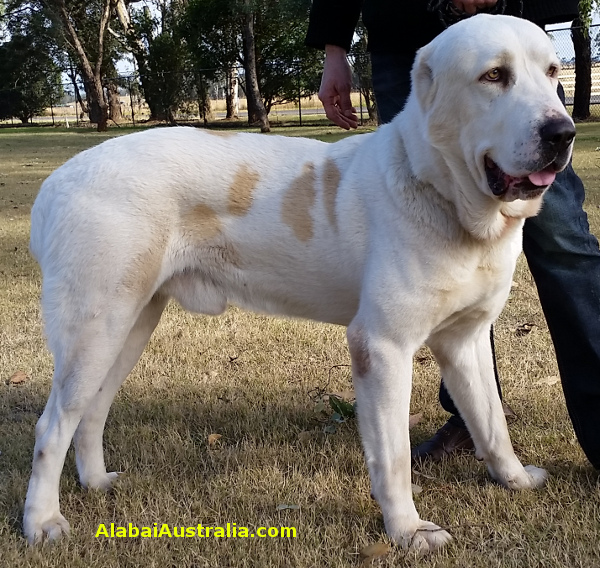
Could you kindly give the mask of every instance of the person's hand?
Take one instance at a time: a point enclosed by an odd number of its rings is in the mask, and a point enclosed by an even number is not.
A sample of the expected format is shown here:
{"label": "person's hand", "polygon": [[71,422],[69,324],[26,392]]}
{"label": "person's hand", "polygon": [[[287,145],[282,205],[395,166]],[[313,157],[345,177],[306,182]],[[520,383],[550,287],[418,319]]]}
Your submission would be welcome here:
{"label": "person's hand", "polygon": [[476,13],[478,10],[483,9],[491,8],[495,6],[498,0],[452,0],[455,7],[459,10],[471,15]]}
{"label": "person's hand", "polygon": [[318,96],[322,103],[327,117],[337,125],[346,130],[357,128],[358,124],[357,110],[352,106],[350,95],[352,83],[352,72],[346,56],[346,51],[341,47],[328,44],[325,49],[326,54],[321,84]]}

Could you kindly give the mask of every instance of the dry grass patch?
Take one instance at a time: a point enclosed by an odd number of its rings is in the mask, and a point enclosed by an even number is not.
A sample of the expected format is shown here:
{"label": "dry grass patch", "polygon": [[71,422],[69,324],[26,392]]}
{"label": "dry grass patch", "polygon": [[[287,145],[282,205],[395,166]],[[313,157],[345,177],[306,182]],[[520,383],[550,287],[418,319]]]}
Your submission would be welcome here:
{"label": "dry grass patch", "polygon": [[[344,329],[339,327],[263,317],[232,309],[219,318],[193,317],[171,304],[138,365],[116,398],[105,431],[106,460],[110,468],[124,472],[112,495],[84,491],[78,486],[72,452],[68,455],[61,485],[62,510],[72,525],[72,537],[52,546],[28,550],[21,532],[22,510],[30,468],[35,424],[49,393],[52,362],[43,342],[39,310],[40,274],[27,249],[30,205],[43,177],[77,151],[102,139],[94,133],[0,131],[0,347],[0,566],[148,566],[262,566],[359,566],[361,548],[386,538],[379,509],[369,496],[369,482],[354,420],[339,425],[335,434],[322,433],[329,413],[315,412],[319,393],[351,389]],[[591,567],[600,565],[600,484],[576,442],[565,408],[560,383],[546,384],[543,380],[558,374],[547,329],[529,272],[521,259],[509,302],[496,327],[497,351],[505,397],[520,418],[509,426],[521,460],[549,468],[551,475],[548,486],[540,491],[511,493],[491,483],[482,464],[468,455],[417,470],[413,479],[423,490],[415,498],[422,517],[449,528],[457,539],[446,551],[421,560],[394,548],[374,566],[473,567]],[[123,525],[151,526],[155,523],[177,525],[293,526],[298,530],[296,539],[188,539],[94,538],[100,523]],[[414,444],[430,436],[446,419],[437,402],[438,370],[425,348],[416,357],[412,409],[424,417],[411,433]],[[599,232],[598,126],[585,126],[575,163],[587,184],[592,227]],[[10,376],[22,370],[28,378],[20,384],[10,384]],[[534,324],[528,334],[517,331],[525,324]],[[300,508],[282,509],[283,503]]]}

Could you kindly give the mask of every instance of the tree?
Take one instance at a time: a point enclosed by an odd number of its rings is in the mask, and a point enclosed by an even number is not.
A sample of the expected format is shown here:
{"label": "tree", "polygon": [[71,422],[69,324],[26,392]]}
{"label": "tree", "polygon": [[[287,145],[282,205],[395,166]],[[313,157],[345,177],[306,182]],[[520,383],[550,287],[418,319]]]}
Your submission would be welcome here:
{"label": "tree", "polygon": [[594,10],[600,8],[600,0],[579,0],[579,9],[580,19],[586,32],[590,31],[589,30],[589,26],[592,20],[592,14]]}
{"label": "tree", "polygon": [[226,119],[238,118],[239,110],[239,92],[238,73],[236,68],[231,67],[226,70],[225,85],[226,111]]}
{"label": "tree", "polygon": [[571,31],[575,54],[575,88],[572,115],[575,120],[584,120],[590,117],[590,104],[592,84],[591,67],[591,47],[590,43],[589,30],[585,25],[581,18],[577,18],[572,22]]}
{"label": "tree", "polygon": [[[226,85],[226,92],[227,118],[237,117],[237,109],[235,103],[238,81],[238,68],[241,62],[240,56],[241,50],[240,40],[241,32],[236,1],[208,0],[191,0],[187,5],[185,15],[181,21],[181,32],[185,40],[195,72],[198,84],[206,85],[223,78]],[[207,101],[203,100],[201,106],[207,108]]]}
{"label": "tree", "polygon": [[172,29],[161,33],[154,38],[149,50],[147,64],[147,79],[145,93],[150,95],[155,108],[155,114],[159,119],[163,119],[173,124],[175,123],[175,112],[179,106],[189,95],[189,90],[186,86],[186,66],[184,48]]}
{"label": "tree", "polygon": [[171,37],[176,17],[173,13],[178,5],[176,2],[162,2],[160,11],[152,12],[146,4],[139,9],[132,6],[139,0],[114,0],[116,17],[120,25],[120,30],[109,26],[109,30],[134,57],[138,69],[145,100],[150,110],[150,120],[174,120],[174,111],[173,104],[167,100],[165,91],[170,89],[168,83],[173,87],[170,66],[174,60],[178,68],[182,68],[179,59],[172,59],[181,52],[174,43],[180,40]]}
{"label": "tree", "polygon": [[264,7],[258,14],[256,25],[257,48],[259,55],[257,66],[262,96],[268,112],[273,105],[290,102],[298,102],[301,97],[307,97],[318,91],[323,63],[323,54],[318,50],[308,48],[305,44],[305,40],[310,4],[308,0],[271,0],[264,3]]}
{"label": "tree", "polygon": [[[105,42],[109,20],[111,15],[111,0],[100,0],[90,3],[81,3],[74,0],[45,0],[45,4],[49,7],[52,15],[61,26],[67,42],[78,58],[80,72],[82,76],[86,90],[90,121],[97,124],[97,128],[99,132],[107,130],[108,120],[108,105],[104,95],[102,76],[102,67],[105,55]],[[85,45],[80,36],[88,30],[87,26],[91,21],[96,32],[95,41]]]}
{"label": "tree", "polygon": [[11,40],[0,46],[0,119],[15,117],[26,123],[57,101],[62,94],[62,89],[59,70],[44,48],[31,37],[19,35],[13,35]]}
{"label": "tree", "polygon": [[[243,87],[248,101],[249,123],[261,123],[259,107],[263,105],[267,114],[273,104],[297,100],[301,97],[312,95],[318,90],[322,65],[322,53],[305,47],[304,42],[311,0],[190,0],[184,19],[184,36],[196,67],[207,81],[222,80],[230,84],[226,77],[234,75],[233,70],[240,65],[244,68]],[[230,91],[228,104],[232,107],[233,96]]]}
{"label": "tree", "polygon": [[256,44],[254,32],[254,23],[255,15],[251,0],[244,0],[244,4],[242,29],[243,61],[245,74],[247,105],[248,103],[248,120],[250,124],[256,123],[260,124],[261,132],[270,132],[270,127],[267,111],[260,92],[257,70],[257,61]]}
{"label": "tree", "polygon": [[[107,27],[112,14],[113,0],[91,0],[85,3],[78,0],[9,0],[9,8],[16,11],[27,10],[39,14],[49,23],[55,34],[55,42],[59,49],[69,54],[82,78],[86,91],[90,120],[98,125],[98,131],[107,130],[108,108],[104,93],[103,77],[105,62],[117,57],[114,51],[114,43],[107,38]],[[11,26],[18,26],[18,17],[12,20]]]}
{"label": "tree", "polygon": [[575,89],[572,115],[574,119],[584,120],[590,117],[590,104],[592,80],[591,77],[591,49],[589,33],[589,26],[591,22],[593,11],[600,6],[600,0],[580,0],[579,5],[579,17],[572,22],[571,32],[575,54]]}
{"label": "tree", "polygon": [[351,47],[350,54],[353,63],[352,67],[358,84],[358,88],[364,100],[370,120],[377,123],[377,110],[372,81],[372,74],[370,58],[367,49],[367,37],[366,28],[361,20],[356,29],[356,34],[358,38]]}

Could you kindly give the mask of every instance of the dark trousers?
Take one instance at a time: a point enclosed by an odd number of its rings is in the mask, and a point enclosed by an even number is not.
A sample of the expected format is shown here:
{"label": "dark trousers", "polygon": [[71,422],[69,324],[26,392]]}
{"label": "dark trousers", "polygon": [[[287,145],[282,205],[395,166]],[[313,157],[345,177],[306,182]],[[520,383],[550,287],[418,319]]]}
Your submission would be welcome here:
{"label": "dark trousers", "polygon": [[[523,250],[538,290],[540,300],[554,346],[567,407],[577,438],[587,457],[596,468],[600,470],[600,252],[597,240],[590,232],[586,214],[583,209],[585,191],[581,181],[570,164],[557,178],[546,194],[541,212],[535,217],[526,220],[523,232]],[[389,122],[402,109],[410,91],[410,71],[413,58],[391,54],[372,53],[373,84],[381,123]],[[453,415],[451,422],[464,425],[456,408],[442,381],[440,388],[440,404]],[[494,355],[494,366],[499,393],[500,388]],[[564,92],[559,85],[559,94],[564,102]]]}

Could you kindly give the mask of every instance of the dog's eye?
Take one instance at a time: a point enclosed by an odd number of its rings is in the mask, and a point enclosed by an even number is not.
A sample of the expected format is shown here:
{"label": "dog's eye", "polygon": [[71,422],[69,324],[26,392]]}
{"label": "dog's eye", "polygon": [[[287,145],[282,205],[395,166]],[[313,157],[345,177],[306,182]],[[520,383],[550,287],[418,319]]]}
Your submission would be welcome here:
{"label": "dog's eye", "polygon": [[483,76],[483,80],[494,82],[501,80],[502,76],[502,71],[498,68],[494,68],[490,70]]}
{"label": "dog's eye", "polygon": [[548,67],[547,75],[552,78],[556,78],[558,75],[558,67],[555,65],[550,65],[549,69]]}

